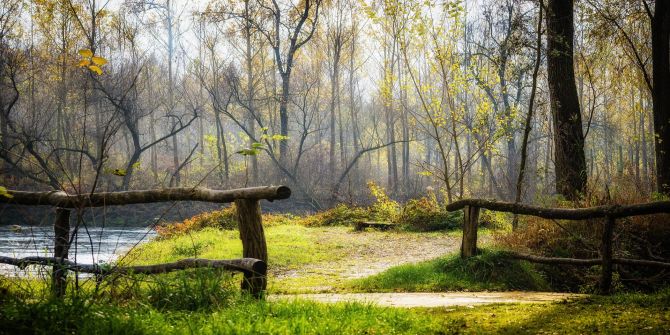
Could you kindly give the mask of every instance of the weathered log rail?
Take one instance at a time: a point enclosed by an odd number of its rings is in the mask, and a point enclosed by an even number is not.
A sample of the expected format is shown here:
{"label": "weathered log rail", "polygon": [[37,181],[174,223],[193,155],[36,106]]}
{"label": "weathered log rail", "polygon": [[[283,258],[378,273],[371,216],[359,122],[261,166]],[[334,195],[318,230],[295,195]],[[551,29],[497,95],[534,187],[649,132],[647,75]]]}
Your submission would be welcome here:
{"label": "weathered log rail", "polygon": [[69,260],[52,257],[31,256],[22,258],[16,258],[0,256],[0,263],[13,265],[23,269],[31,265],[53,266],[66,270],[103,276],[107,276],[115,274],[123,275],[130,274],[143,274],[148,275],[166,273],[181,270],[199,268],[214,268],[245,273],[253,273],[257,275],[265,275],[267,268],[266,263],[260,260],[252,258],[248,258],[224,260],[217,260],[193,258],[183,259],[175,262],[159,264],[135,266],[116,266],[93,264],[82,264],[73,262]]}
{"label": "weathered log rail", "polygon": [[[44,205],[57,207],[54,225],[54,257],[30,257],[22,258],[0,257],[0,263],[14,265],[21,268],[35,264],[53,266],[52,277],[52,290],[56,296],[65,295],[67,270],[105,276],[111,274],[154,274],[186,269],[208,267],[242,272],[244,276],[242,283],[242,289],[257,297],[261,297],[267,286],[267,247],[261,218],[260,200],[277,200],[290,198],[291,190],[285,186],[264,186],[227,190],[215,190],[204,188],[173,188],[117,192],[107,192],[71,195],[61,191],[43,192],[32,192],[8,190],[9,197],[0,197],[0,203],[34,206]],[[70,241],[70,211],[74,208],[81,209],[91,207],[113,206],[146,203],[169,202],[172,201],[193,201],[236,204],[240,237],[243,247],[243,259],[227,260],[186,259],[171,263],[141,266],[102,266],[95,264],[78,264],[67,260]]]}
{"label": "weathered log rail", "polygon": [[490,210],[557,220],[583,220],[604,218],[600,249],[601,258],[593,259],[585,259],[546,257],[512,252],[504,252],[507,257],[547,264],[564,264],[580,266],[586,266],[601,265],[600,292],[605,295],[611,292],[612,273],[614,264],[670,268],[670,263],[656,261],[619,258],[613,257],[613,233],[616,223],[616,219],[633,216],[670,213],[670,201],[660,201],[630,205],[609,205],[584,208],[550,208],[514,203],[483,199],[463,199],[447,205],[446,211],[464,210],[463,233],[461,248],[461,258],[468,258],[477,254],[477,233],[480,208]]}
{"label": "weathered log rail", "polygon": [[230,203],[236,200],[277,200],[290,198],[291,190],[285,186],[264,186],[227,190],[215,190],[204,188],[170,188],[150,190],[140,190],[117,192],[104,192],[88,194],[79,194],[73,195],[60,191],[33,192],[9,190],[6,192],[12,197],[0,197],[0,203],[9,203],[19,205],[45,205],[63,208],[77,208],[96,207],[150,203],[177,201],[194,201],[218,203]]}

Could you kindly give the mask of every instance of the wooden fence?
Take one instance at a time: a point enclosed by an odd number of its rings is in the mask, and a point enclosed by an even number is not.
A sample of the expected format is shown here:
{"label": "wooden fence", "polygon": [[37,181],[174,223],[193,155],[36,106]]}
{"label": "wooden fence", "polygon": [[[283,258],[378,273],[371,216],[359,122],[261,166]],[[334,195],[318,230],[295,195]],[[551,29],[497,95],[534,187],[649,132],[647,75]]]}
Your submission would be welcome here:
{"label": "wooden fence", "polygon": [[[191,268],[210,267],[242,272],[244,276],[242,283],[242,289],[257,297],[261,296],[266,289],[267,255],[267,247],[261,217],[260,200],[266,199],[270,201],[290,198],[291,190],[284,186],[268,186],[226,190],[214,190],[203,188],[174,188],[118,192],[111,192],[71,195],[61,191],[45,192],[8,191],[11,197],[0,196],[0,203],[34,206],[45,205],[56,207],[56,215],[54,221],[54,257],[28,257],[22,258],[0,257],[0,263],[9,264],[21,267],[36,264],[53,266],[52,275],[52,290],[58,297],[65,294],[67,272],[71,271],[95,274],[97,276],[106,276],[112,274],[127,274],[131,273],[148,274],[162,273]],[[71,243],[70,218],[71,209],[162,202],[170,201],[197,201],[217,203],[236,203],[240,237],[243,247],[243,258],[230,260],[186,259],[172,263],[143,266],[128,266],[102,267],[96,264],[78,264],[67,260],[69,247]]]}
{"label": "wooden fence", "polygon": [[510,257],[539,263],[552,264],[565,264],[581,266],[601,265],[600,294],[611,294],[613,264],[648,266],[670,268],[670,263],[656,261],[620,258],[613,257],[613,233],[616,223],[616,219],[625,217],[664,213],[670,213],[670,201],[661,201],[631,205],[612,205],[573,209],[559,208],[550,208],[481,199],[464,199],[452,203],[446,206],[447,211],[464,210],[463,232],[461,248],[461,258],[468,258],[477,254],[477,234],[479,215],[481,208],[499,212],[504,212],[523,215],[529,215],[547,219],[580,220],[604,218],[600,247],[600,258],[592,259],[584,259],[545,257],[511,252],[507,253]]}

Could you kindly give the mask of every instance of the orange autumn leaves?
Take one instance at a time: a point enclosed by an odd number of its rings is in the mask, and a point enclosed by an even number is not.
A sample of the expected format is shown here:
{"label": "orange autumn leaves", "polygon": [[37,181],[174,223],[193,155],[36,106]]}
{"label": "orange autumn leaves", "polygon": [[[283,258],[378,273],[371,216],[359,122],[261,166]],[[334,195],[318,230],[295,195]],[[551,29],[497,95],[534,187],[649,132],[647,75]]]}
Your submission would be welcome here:
{"label": "orange autumn leaves", "polygon": [[77,52],[82,58],[77,65],[80,67],[86,67],[90,71],[98,75],[103,75],[102,67],[107,63],[106,59],[100,56],[95,56],[91,50],[87,49],[82,49]]}

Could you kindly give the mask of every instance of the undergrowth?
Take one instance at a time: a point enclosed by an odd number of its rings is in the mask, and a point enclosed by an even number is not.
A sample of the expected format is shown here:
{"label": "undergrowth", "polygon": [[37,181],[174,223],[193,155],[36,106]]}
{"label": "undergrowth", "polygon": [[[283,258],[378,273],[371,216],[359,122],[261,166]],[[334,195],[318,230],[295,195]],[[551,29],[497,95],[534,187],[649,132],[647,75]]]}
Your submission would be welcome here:
{"label": "undergrowth", "polygon": [[[521,217],[519,230],[496,236],[496,245],[500,248],[543,256],[587,259],[600,257],[601,237],[605,218],[580,221],[560,220],[547,220],[529,216]],[[613,245],[614,257],[663,261],[670,259],[670,230],[667,225],[670,215],[665,214],[618,218],[614,233]],[[539,269],[556,290],[591,293],[597,290],[600,274],[600,266],[582,267],[567,265],[537,265]],[[670,282],[670,272],[654,267],[617,265],[614,270],[613,283],[615,289],[630,291],[652,291],[667,287]],[[588,197],[578,203],[563,201],[555,201],[544,205],[551,207],[588,207],[613,204],[622,205],[648,202],[649,199],[640,195],[634,183],[629,182],[627,187],[620,186],[601,193],[590,193]]]}
{"label": "undergrowth", "polygon": [[387,195],[384,189],[373,182],[368,182],[368,188],[375,200],[370,206],[365,207],[339,204],[333,208],[299,219],[299,223],[308,226],[318,226],[351,225],[356,222],[365,221],[378,221],[396,224],[396,229],[415,231],[433,231],[455,229],[460,227],[462,223],[462,211],[447,212],[444,205],[440,203],[434,193],[430,192],[427,196],[416,199],[412,199],[403,204],[393,200]]}
{"label": "undergrowth", "polygon": [[[226,230],[233,230],[238,229],[238,221],[235,204],[229,206],[217,211],[205,212],[187,219],[180,222],[173,222],[160,225],[155,228],[159,238],[168,238],[183,235],[190,232],[201,230],[208,227]],[[263,213],[262,218],[264,226],[272,226],[290,223],[296,218],[289,214],[283,214]]]}

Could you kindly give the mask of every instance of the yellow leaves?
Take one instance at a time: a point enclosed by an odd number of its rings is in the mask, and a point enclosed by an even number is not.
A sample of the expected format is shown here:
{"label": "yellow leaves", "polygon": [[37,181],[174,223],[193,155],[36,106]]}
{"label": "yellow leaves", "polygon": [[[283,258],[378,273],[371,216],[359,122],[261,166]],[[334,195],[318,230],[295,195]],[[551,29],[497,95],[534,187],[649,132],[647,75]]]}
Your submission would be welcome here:
{"label": "yellow leaves", "polygon": [[9,193],[5,187],[1,186],[0,187],[0,197],[13,198],[13,195]]}
{"label": "yellow leaves", "polygon": [[81,56],[85,58],[89,58],[93,57],[93,52],[91,50],[87,49],[82,49],[77,52],[81,55]]}
{"label": "yellow leaves", "polygon": [[97,74],[98,75],[102,75],[102,73],[103,73],[101,68],[95,65],[91,65],[87,67],[89,68],[88,69],[93,72]]}
{"label": "yellow leaves", "polygon": [[82,49],[77,52],[82,58],[77,65],[80,67],[86,67],[90,71],[98,75],[102,75],[103,72],[101,67],[105,65],[108,61],[104,57],[98,56],[94,56],[94,54],[91,50],[87,49]]}
{"label": "yellow leaves", "polygon": [[93,63],[99,66],[102,66],[106,64],[107,62],[108,61],[104,58],[99,56],[92,56],[91,59]]}

